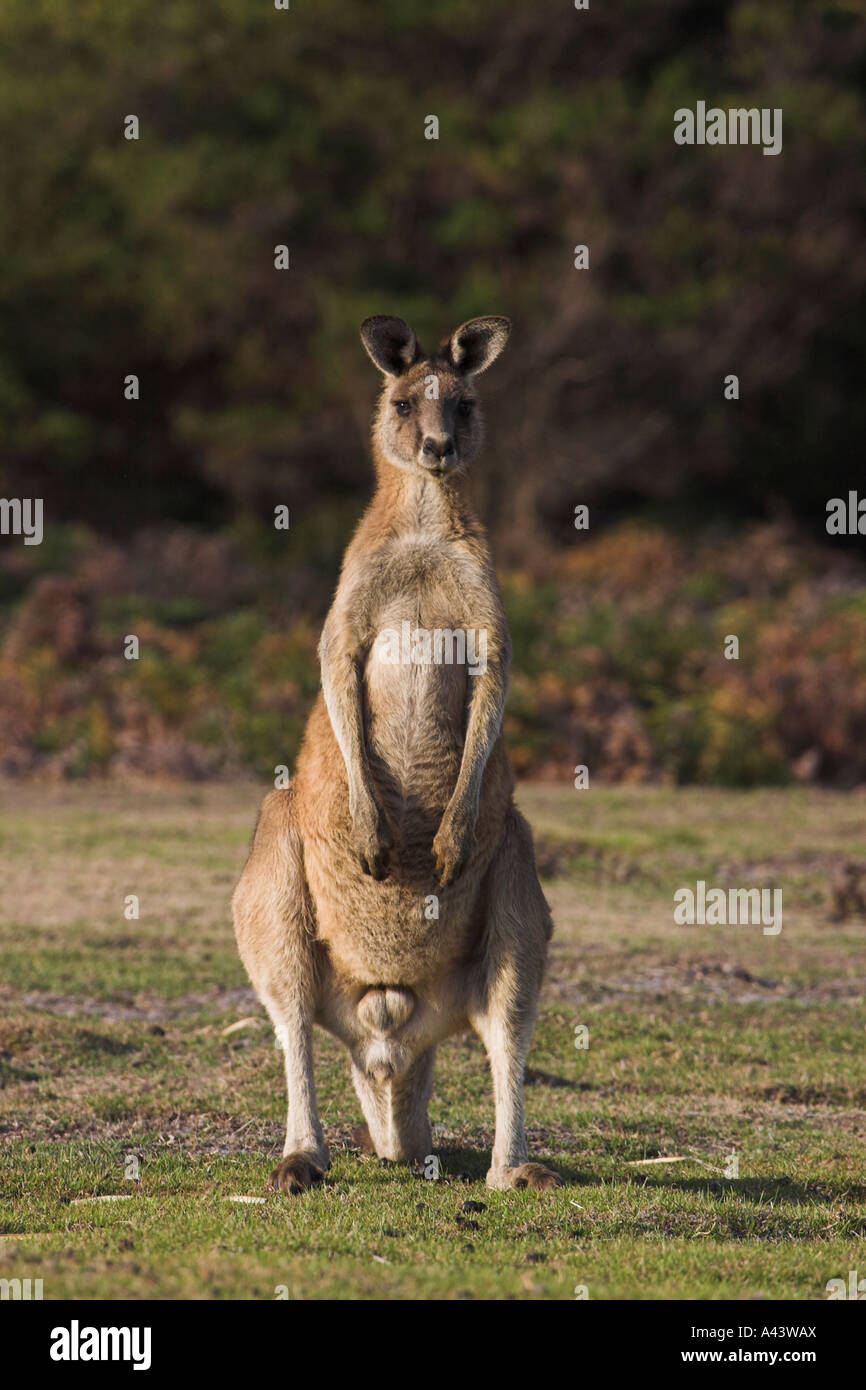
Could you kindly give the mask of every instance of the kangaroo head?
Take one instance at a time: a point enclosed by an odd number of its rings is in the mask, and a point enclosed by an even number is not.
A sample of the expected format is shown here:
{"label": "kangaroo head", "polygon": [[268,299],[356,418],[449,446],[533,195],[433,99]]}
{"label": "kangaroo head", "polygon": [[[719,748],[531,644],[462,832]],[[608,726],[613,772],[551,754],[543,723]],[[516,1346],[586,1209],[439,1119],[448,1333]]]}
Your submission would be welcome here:
{"label": "kangaroo head", "polygon": [[405,470],[441,478],[465,470],[479,452],[483,439],[483,423],[473,380],[499,356],[511,332],[508,318],[491,316],[466,321],[429,356],[422,350],[411,327],[401,318],[379,315],[367,318],[361,326],[361,339],[372,361],[385,375],[385,382],[373,428],[373,438],[379,454],[387,463]]}

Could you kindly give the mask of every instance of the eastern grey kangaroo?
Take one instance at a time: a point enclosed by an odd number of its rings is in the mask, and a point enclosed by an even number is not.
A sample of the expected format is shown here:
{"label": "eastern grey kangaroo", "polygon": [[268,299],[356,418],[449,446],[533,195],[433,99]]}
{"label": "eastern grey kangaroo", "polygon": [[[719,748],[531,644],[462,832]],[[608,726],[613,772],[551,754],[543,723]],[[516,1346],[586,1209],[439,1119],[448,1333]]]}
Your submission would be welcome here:
{"label": "eastern grey kangaroo", "polygon": [[511,329],[507,318],[483,316],[464,323],[430,356],[422,350],[411,327],[400,318],[375,315],[361,325],[362,344],[386,378],[371,434],[378,489],[347,550],[319,647],[322,680],[290,786],[266,796],[232,906],[240,956],[283,1042],[289,1103],[284,1157],[270,1178],[273,1187],[294,1194],[321,1180],[330,1160],[316,1106],[312,1048],[312,1026],[319,1023],[346,1044],[371,1146],[380,1157],[408,1163],[432,1152],[428,1108],[437,1043],[471,1026],[489,1055],[495,1107],[495,1138],[487,1184],[493,1188],[557,1186],[557,1174],[528,1158],[523,1115],[524,1069],[552,925],[537,875],[530,829],[513,804],[513,783],[501,731],[511,652],[509,632],[483,531],[466,496],[466,477],[479,452],[484,431],[474,381],[501,353]]}

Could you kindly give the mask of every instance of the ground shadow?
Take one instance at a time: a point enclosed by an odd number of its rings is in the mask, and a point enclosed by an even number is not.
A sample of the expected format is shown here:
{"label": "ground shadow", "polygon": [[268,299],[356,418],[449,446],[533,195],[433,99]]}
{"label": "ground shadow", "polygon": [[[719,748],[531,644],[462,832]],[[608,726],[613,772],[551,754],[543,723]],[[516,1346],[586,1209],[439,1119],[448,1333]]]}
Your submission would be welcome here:
{"label": "ground shadow", "polygon": [[575,1080],[536,1069],[527,1069],[525,1073],[525,1086],[544,1085],[554,1089],[567,1089],[575,1091],[589,1091],[597,1089],[593,1083]]}
{"label": "ground shadow", "polygon": [[761,1203],[771,1200],[792,1205],[818,1205],[844,1198],[850,1201],[863,1200],[866,1195],[866,1185],[822,1181],[813,1185],[795,1182],[785,1177],[713,1178],[704,1177],[688,1178],[667,1178],[657,1175],[646,1175],[630,1172],[619,1176],[621,1181],[644,1188],[654,1188],[699,1193],[712,1196],[734,1195],[746,1201]]}

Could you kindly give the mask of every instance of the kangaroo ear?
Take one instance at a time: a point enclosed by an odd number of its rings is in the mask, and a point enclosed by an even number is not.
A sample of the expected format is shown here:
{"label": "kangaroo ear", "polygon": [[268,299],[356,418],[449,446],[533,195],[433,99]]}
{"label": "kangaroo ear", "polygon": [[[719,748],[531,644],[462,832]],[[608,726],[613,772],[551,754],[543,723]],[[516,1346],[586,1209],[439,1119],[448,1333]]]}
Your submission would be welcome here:
{"label": "kangaroo ear", "polygon": [[363,320],[360,331],[362,342],[372,361],[385,374],[400,376],[420,358],[421,352],[414,331],[402,318],[385,315],[376,315]]}
{"label": "kangaroo ear", "polygon": [[461,325],[453,334],[448,345],[448,355],[453,366],[462,375],[474,375],[483,371],[499,356],[506,344],[511,330],[511,324],[508,318],[497,316],[486,316],[470,320]]}

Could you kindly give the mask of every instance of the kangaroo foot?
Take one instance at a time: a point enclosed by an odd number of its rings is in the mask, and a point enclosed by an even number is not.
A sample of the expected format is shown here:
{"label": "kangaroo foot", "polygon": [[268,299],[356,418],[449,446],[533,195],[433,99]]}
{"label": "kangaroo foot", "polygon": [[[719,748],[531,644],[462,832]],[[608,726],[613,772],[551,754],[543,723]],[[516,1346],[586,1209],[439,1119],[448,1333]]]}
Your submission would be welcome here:
{"label": "kangaroo foot", "polygon": [[486,1185],[494,1189],[527,1188],[539,1190],[548,1190],[561,1186],[561,1179],[553,1170],[540,1163],[531,1161],[512,1167],[491,1168],[487,1174]]}
{"label": "kangaroo foot", "polygon": [[323,1181],[324,1172],[312,1156],[302,1152],[286,1155],[270,1175],[270,1185],[273,1189],[293,1195],[298,1194]]}

